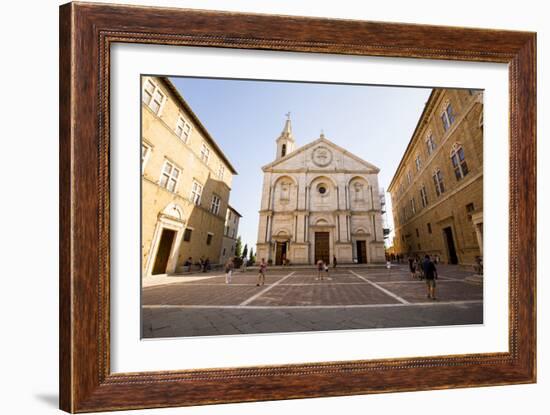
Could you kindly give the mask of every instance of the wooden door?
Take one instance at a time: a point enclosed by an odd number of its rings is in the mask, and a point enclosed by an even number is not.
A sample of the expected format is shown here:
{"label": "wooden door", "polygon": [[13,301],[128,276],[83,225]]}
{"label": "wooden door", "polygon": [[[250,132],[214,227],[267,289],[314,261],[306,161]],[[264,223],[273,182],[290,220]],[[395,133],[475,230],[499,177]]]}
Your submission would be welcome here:
{"label": "wooden door", "polygon": [[166,273],[166,270],[175,235],[175,231],[167,229],[163,229],[159,243],[156,256],[152,273],[153,275]]}
{"label": "wooden door", "polygon": [[330,264],[330,259],[329,236],[329,232],[315,232],[315,263],[321,259],[325,264]]}
{"label": "wooden door", "polygon": [[275,265],[283,265],[283,257],[286,258],[286,243],[277,242],[276,249]]}
{"label": "wooden door", "polygon": [[356,241],[357,255],[357,262],[361,264],[363,263],[367,263],[366,248],[366,241]]}

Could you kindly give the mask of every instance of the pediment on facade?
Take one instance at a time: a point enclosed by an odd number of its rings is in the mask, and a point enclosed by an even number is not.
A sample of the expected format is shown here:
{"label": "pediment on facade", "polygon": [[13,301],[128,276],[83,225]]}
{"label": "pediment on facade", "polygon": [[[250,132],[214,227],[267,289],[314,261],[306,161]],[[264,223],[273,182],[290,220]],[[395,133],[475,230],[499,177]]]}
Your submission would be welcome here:
{"label": "pediment on facade", "polygon": [[281,158],[269,164],[262,167],[262,171],[287,170],[302,170],[300,169],[328,171],[342,170],[355,171],[367,173],[379,173],[379,168],[337,145],[326,138],[322,137],[314,141],[301,147]]}

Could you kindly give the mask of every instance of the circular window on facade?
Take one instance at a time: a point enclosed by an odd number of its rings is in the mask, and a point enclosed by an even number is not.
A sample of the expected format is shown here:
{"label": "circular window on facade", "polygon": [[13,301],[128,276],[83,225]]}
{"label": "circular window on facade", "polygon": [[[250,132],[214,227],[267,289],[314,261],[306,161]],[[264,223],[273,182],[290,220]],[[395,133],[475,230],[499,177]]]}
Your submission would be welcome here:
{"label": "circular window on facade", "polygon": [[318,192],[322,195],[326,195],[328,191],[327,186],[324,184],[319,184],[317,187]]}

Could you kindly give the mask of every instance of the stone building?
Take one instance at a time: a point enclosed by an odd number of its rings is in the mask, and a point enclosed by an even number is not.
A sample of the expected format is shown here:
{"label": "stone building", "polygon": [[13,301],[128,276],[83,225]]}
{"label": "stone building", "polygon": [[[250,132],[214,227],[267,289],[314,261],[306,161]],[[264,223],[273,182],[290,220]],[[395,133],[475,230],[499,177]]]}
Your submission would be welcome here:
{"label": "stone building", "polygon": [[225,223],[222,246],[219,262],[223,264],[231,257],[235,255],[236,244],[238,235],[238,231],[240,219],[243,216],[231,206],[228,206],[226,216]]}
{"label": "stone building", "polygon": [[144,276],[176,272],[189,256],[196,262],[202,257],[207,258],[214,264],[218,261],[221,251],[232,178],[236,172],[226,156],[176,89],[167,78],[143,76],[142,81],[142,124],[141,137],[142,201],[142,271]]}
{"label": "stone building", "polygon": [[438,255],[444,263],[472,265],[483,252],[483,92],[478,90],[456,89],[433,89],[388,190],[391,194],[393,216],[395,229],[394,248],[396,254]]}
{"label": "stone building", "polygon": [[331,264],[334,256],[339,263],[379,263],[384,261],[384,244],[378,182],[378,168],[326,139],[323,134],[316,140],[296,149],[289,118],[276,142],[276,159],[262,168],[264,174],[257,246],[257,259],[265,258],[280,266],[286,258],[292,264],[313,264],[320,259]]}

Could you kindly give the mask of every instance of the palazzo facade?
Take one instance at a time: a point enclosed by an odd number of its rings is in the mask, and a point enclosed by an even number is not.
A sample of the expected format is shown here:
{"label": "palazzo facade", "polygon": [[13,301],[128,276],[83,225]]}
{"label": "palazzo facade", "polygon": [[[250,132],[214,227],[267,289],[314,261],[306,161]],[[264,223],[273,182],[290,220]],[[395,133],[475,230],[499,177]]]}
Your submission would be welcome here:
{"label": "palazzo facade", "polygon": [[483,91],[468,89],[433,89],[406,150],[388,189],[391,194],[395,232],[393,248],[396,255],[427,255],[438,256],[443,263],[471,266],[476,264],[477,258],[483,256]]}
{"label": "palazzo facade", "polygon": [[142,228],[142,272],[145,277],[158,274],[172,274],[181,271],[186,260],[191,256],[193,264],[204,258],[215,264],[223,251],[224,233],[232,180],[236,171],[222,150],[168,78],[143,76],[142,81],[142,101],[141,105],[142,125],[141,150]]}
{"label": "palazzo facade", "polygon": [[275,265],[281,265],[285,260],[293,264],[313,264],[320,260],[332,264],[335,257],[338,264],[355,263],[383,263],[385,258],[382,220],[378,180],[379,169],[328,140],[323,134],[315,141],[296,149],[289,118],[277,142],[276,160],[262,168],[264,175],[257,245],[257,260],[265,259]]}

